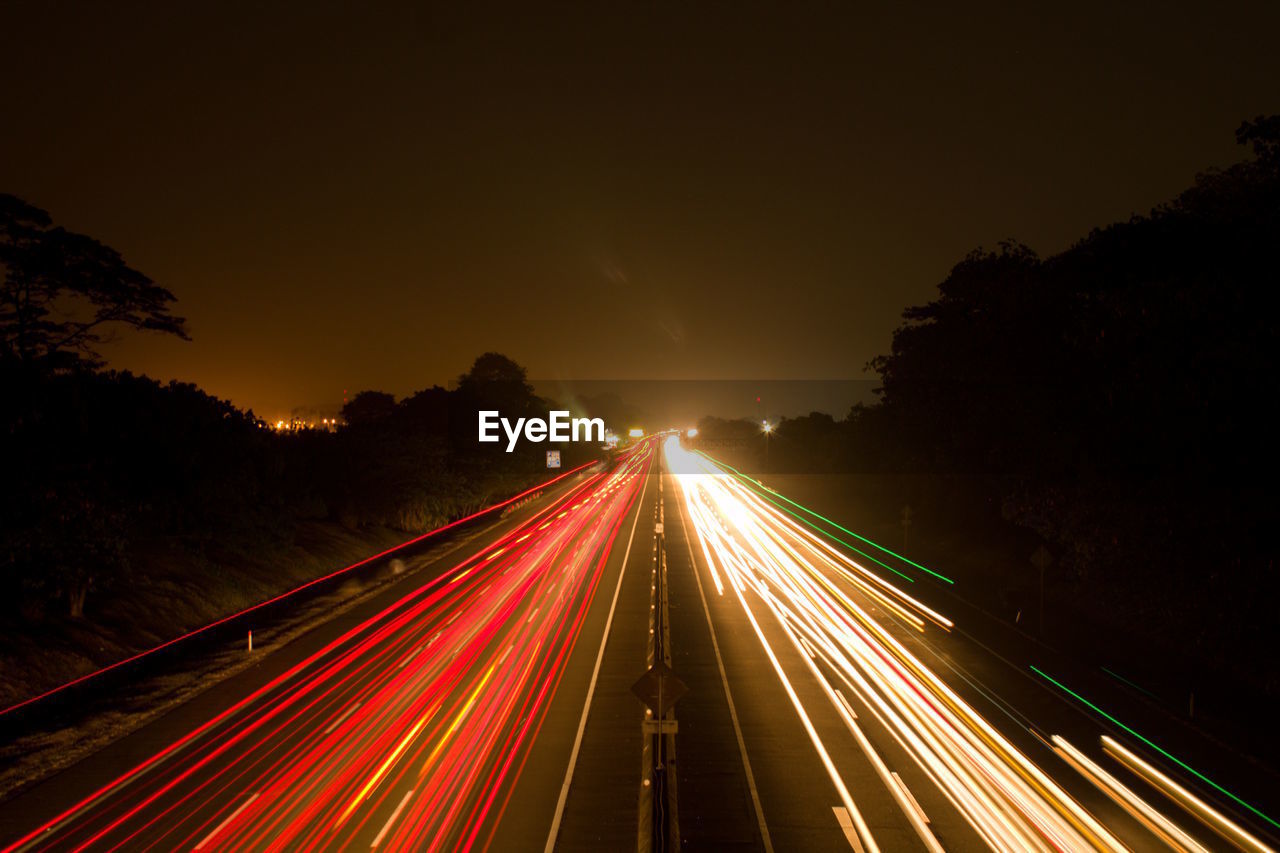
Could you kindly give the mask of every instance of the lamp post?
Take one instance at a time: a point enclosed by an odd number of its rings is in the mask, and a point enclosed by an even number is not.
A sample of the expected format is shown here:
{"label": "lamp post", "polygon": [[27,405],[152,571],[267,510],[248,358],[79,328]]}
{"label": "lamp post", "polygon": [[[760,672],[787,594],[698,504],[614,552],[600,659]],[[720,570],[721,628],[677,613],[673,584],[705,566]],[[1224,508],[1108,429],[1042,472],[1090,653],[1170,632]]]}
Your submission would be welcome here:
{"label": "lamp post", "polygon": [[766,420],[762,420],[762,430],[765,436],[766,454],[766,471],[769,466],[769,440],[774,427],[771,423]]}

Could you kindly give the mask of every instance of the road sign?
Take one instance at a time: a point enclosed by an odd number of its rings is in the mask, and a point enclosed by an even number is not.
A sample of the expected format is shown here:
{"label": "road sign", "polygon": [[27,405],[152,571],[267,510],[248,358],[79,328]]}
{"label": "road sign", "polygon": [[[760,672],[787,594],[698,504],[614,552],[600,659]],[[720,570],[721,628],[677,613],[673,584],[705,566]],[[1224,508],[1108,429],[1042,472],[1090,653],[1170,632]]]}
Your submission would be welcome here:
{"label": "road sign", "polygon": [[546,466],[548,469],[555,468],[557,469],[561,467],[561,451],[557,449],[546,451]]}
{"label": "road sign", "polygon": [[660,718],[688,691],[687,687],[664,662],[659,661],[635,682],[630,690]]}
{"label": "road sign", "polygon": [[654,735],[659,734],[677,734],[679,730],[677,720],[650,720],[648,719],[642,722],[642,733]]}

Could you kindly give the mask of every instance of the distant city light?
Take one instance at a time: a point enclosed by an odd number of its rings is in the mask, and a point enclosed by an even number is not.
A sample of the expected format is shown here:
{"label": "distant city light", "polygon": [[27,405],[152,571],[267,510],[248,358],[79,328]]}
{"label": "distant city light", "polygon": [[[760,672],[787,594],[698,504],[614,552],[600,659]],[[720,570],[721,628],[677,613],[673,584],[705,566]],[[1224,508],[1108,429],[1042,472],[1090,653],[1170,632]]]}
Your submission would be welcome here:
{"label": "distant city light", "polygon": [[695,427],[689,428],[686,432],[687,437],[692,438],[697,437],[699,430]]}

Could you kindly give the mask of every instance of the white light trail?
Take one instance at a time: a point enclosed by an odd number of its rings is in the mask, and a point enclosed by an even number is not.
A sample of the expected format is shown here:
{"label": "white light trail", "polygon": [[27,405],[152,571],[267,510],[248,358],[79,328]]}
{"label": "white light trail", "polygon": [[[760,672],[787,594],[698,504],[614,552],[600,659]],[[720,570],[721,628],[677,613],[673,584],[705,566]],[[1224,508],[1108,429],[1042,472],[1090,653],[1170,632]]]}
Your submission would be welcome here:
{"label": "white light trail", "polygon": [[[920,632],[930,623],[949,630],[951,621],[827,544],[705,458],[670,440],[664,444],[669,468],[680,486],[688,516],[718,591],[731,587],[833,782],[861,843],[871,851],[876,845],[806,708],[791,683],[802,674],[814,678],[918,836],[930,850],[940,848],[918,803],[864,734],[848,700],[858,699],[990,847],[1007,851],[1126,850],[1121,841],[989,723],[885,628],[884,619],[851,597],[851,591]],[[769,637],[785,636],[798,653],[801,671],[788,672]],[[832,676],[847,689],[848,699],[831,684]]]}

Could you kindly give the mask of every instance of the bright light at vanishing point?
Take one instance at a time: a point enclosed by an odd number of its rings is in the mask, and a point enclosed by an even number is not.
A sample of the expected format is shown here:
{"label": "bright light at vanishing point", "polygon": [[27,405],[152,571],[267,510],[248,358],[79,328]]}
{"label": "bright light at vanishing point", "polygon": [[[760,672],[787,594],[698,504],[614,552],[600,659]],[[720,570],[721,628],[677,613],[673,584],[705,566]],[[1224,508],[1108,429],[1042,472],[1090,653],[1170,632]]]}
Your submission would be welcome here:
{"label": "bright light at vanishing point", "polygon": [[643,429],[639,428],[631,428],[628,433],[631,438],[638,438],[643,437],[644,433]]}

